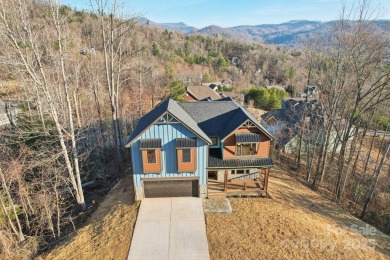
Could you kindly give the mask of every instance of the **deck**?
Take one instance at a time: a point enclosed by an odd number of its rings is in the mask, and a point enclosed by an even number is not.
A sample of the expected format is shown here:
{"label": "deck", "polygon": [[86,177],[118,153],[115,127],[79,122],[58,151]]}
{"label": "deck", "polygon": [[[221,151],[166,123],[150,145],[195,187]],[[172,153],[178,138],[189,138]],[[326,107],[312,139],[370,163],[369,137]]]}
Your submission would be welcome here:
{"label": "deck", "polygon": [[258,182],[253,181],[253,182],[249,181],[243,182],[245,181],[228,181],[226,189],[225,188],[225,182],[223,181],[214,180],[208,179],[208,198],[223,198],[227,196],[241,195],[252,196],[263,196],[267,194],[264,188],[264,185]]}

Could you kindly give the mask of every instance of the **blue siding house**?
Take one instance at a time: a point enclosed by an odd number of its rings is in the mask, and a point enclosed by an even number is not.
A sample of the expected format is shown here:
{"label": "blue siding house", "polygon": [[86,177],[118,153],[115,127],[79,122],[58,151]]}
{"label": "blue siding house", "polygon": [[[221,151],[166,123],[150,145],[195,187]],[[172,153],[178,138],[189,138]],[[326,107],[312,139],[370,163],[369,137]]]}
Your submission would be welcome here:
{"label": "blue siding house", "polygon": [[[207,188],[207,170],[208,146],[211,142],[210,138],[199,128],[194,120],[185,113],[185,112],[174,100],[168,99],[142,118],[141,118],[129,139],[127,147],[131,147],[132,167],[136,199],[140,200],[146,196],[152,197],[159,196],[175,196],[179,193],[183,193],[183,190],[188,191],[184,195],[205,197]],[[141,140],[158,140],[158,145],[149,145],[147,149],[157,149],[160,157],[160,169],[157,169],[155,173],[149,173],[145,174],[145,168],[148,166],[142,156]],[[178,148],[192,148],[194,152],[192,160],[193,168],[186,171],[180,171],[178,160]],[[189,147],[178,147],[177,139],[182,140],[189,139],[193,140],[192,144],[188,144]],[[164,179],[166,181],[161,183],[160,179]]]}
{"label": "blue siding house", "polygon": [[[244,192],[252,186],[256,189],[266,192],[268,177],[268,169],[274,165],[269,157],[270,142],[273,138],[245,109],[232,100],[192,102],[179,103],[171,99],[166,99],[139,120],[126,145],[131,151],[133,181],[136,199],[141,200],[146,197],[168,197],[183,196],[208,197],[209,183],[214,181],[219,194],[227,195],[229,184],[244,187]],[[239,144],[239,153],[234,151]],[[239,176],[241,180],[234,181]]]}

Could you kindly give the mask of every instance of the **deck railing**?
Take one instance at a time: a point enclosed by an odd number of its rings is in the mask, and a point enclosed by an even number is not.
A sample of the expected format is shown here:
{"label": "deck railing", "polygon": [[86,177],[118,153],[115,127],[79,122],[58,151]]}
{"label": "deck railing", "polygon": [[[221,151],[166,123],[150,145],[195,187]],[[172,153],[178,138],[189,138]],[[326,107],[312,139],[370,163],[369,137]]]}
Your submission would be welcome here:
{"label": "deck railing", "polygon": [[260,171],[256,172],[255,172],[247,174],[243,174],[237,177],[236,177],[229,179],[229,181],[240,180],[247,180],[260,179],[261,173]]}
{"label": "deck railing", "polygon": [[[224,192],[228,192],[228,185],[238,186],[242,187],[241,189],[245,191],[249,189],[254,190],[264,190],[266,185],[266,183],[265,178],[261,178],[262,172],[260,171],[251,173],[228,179],[228,175],[226,170],[225,172],[224,179]],[[251,185],[255,185],[256,187],[255,188],[251,187],[247,187]]]}

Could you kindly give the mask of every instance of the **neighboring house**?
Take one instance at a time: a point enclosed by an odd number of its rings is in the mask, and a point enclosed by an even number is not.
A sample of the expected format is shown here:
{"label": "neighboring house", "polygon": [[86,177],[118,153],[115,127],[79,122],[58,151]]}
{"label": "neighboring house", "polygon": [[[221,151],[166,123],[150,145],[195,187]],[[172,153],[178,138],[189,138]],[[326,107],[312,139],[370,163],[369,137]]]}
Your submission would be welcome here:
{"label": "neighboring house", "polygon": [[274,166],[271,157],[271,148],[273,144],[273,137],[247,110],[238,103],[230,99],[215,101],[177,102],[171,99],[167,99],[141,118],[129,138],[126,147],[131,147],[132,167],[136,200],[151,197],[193,196],[206,197],[222,197],[234,194],[246,194],[265,195],[267,192],[269,169]]}
{"label": "neighboring house", "polygon": [[218,90],[219,85],[221,87],[231,87],[231,84],[229,80],[225,80],[224,78],[224,80],[216,82],[211,82],[201,83],[201,85],[210,87],[212,89],[215,91],[219,91]]}
{"label": "neighboring house", "polygon": [[[296,152],[297,150],[296,142],[298,134],[300,133],[301,127],[307,132],[312,132],[313,129],[322,129],[324,123],[322,107],[319,101],[315,99],[291,98],[283,99],[282,104],[282,109],[273,110],[266,113],[261,116],[264,123],[267,129],[275,138],[276,147],[288,153]],[[310,135],[304,134],[307,142],[311,142],[315,135],[315,134]]]}
{"label": "neighboring house", "polygon": [[13,124],[11,125],[16,125],[16,117],[18,112],[17,105],[10,102],[4,102],[0,100],[0,126]]}
{"label": "neighboring house", "polygon": [[219,92],[219,94],[221,97],[222,98],[230,98],[237,102],[241,103],[241,105],[244,100],[244,95],[242,94],[238,94],[234,92]]}
{"label": "neighboring house", "polygon": [[211,89],[216,92],[218,92],[219,88],[218,85],[214,84],[210,84],[209,87]]}
{"label": "neighboring house", "polygon": [[198,86],[189,86],[185,89],[187,90],[185,94],[183,96],[184,99],[188,101],[192,101],[203,100],[209,98],[213,100],[217,100],[221,98],[221,96],[216,92],[207,86],[200,85]]}
{"label": "neighboring house", "polygon": [[309,85],[304,88],[304,94],[301,95],[302,98],[305,98],[307,96],[309,98],[314,98],[318,99],[320,94],[320,92],[317,86],[311,85]]}
{"label": "neighboring house", "polygon": [[[275,138],[275,148],[286,153],[296,153],[299,151],[300,135],[302,133],[301,151],[304,151],[309,146],[315,145],[319,147],[324,142],[325,124],[326,117],[323,112],[321,103],[317,99],[309,98],[291,98],[287,99],[283,99],[282,105],[282,109],[269,111],[261,116],[263,124],[267,129]],[[328,139],[328,151],[339,151],[341,147],[341,142],[336,130],[336,124],[338,129],[342,129],[343,124],[346,122],[339,118],[334,120],[334,125]],[[350,134],[350,140],[353,139],[355,128],[352,128]]]}

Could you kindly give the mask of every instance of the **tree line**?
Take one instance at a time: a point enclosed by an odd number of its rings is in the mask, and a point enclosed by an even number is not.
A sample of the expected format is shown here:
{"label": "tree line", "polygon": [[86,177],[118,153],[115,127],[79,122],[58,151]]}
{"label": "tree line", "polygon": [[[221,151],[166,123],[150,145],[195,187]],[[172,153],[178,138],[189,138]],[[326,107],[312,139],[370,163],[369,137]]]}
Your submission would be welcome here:
{"label": "tree line", "polygon": [[[322,93],[319,99],[321,103],[315,116],[307,109],[303,112],[298,133],[298,146],[293,163],[293,168],[304,174],[304,178],[311,187],[316,190],[320,188],[330,191],[333,200],[342,205],[347,205],[358,217],[376,224],[389,233],[390,219],[388,213],[390,200],[389,196],[390,170],[388,159],[390,150],[390,144],[389,137],[383,134],[378,136],[380,130],[389,132],[388,123],[390,119],[389,103],[390,93],[390,66],[385,61],[390,43],[389,36],[378,34],[370,22],[374,13],[369,1],[361,1],[359,6],[351,10],[344,6],[332,37],[328,39],[317,39],[307,45],[306,54],[308,83],[317,85]],[[321,123],[309,126],[305,123],[305,119],[313,116],[322,119],[316,121]]]}

